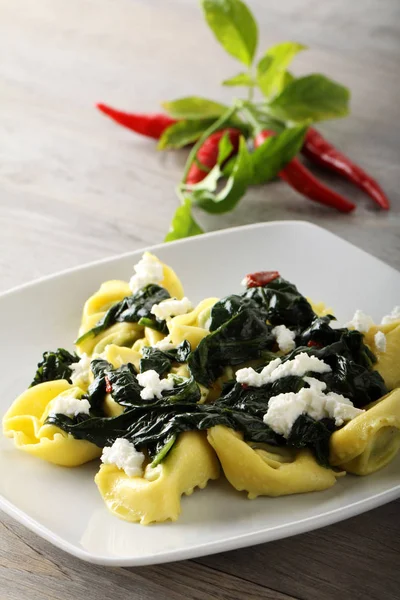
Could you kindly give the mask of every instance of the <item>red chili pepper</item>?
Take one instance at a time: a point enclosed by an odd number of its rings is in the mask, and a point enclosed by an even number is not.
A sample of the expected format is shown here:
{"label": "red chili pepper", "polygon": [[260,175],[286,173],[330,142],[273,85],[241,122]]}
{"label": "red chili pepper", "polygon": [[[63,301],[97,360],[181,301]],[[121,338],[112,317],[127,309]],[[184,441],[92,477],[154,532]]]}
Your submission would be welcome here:
{"label": "red chili pepper", "polygon": [[[321,182],[295,157],[278,173],[279,177],[285,181],[297,191],[308,198],[321,204],[333,207],[342,212],[349,212],[355,209],[355,205],[344,197],[329,188]],[[276,134],[272,131],[264,130],[257,135],[254,142],[256,148],[259,146],[268,138]]]}
{"label": "red chili pepper", "polygon": [[[191,184],[195,184],[203,180],[211,169],[217,164],[219,147],[219,143],[224,134],[228,133],[230,141],[233,147],[230,157],[237,153],[239,145],[239,141],[241,133],[240,130],[232,128],[225,128],[210,135],[201,146],[198,151],[196,157],[197,161],[192,164],[190,168],[186,179],[186,183]],[[204,165],[204,170],[198,165]]]}
{"label": "red chili pepper", "polygon": [[312,161],[333,171],[342,175],[365,192],[383,209],[388,210],[390,206],[389,200],[377,182],[365,172],[362,168],[355,164],[346,156],[338,150],[330,143],[316,130],[310,127],[307,132],[304,144],[301,152]]}
{"label": "red chili pepper", "polygon": [[111,382],[110,382],[108,377],[106,375],[105,377],[105,381],[106,385],[105,389],[106,393],[111,393],[112,391],[112,387]]}
{"label": "red chili pepper", "polygon": [[170,126],[176,123],[178,121],[162,113],[152,113],[148,114],[138,113],[128,113],[120,111],[101,103],[96,105],[98,109],[105,114],[121,125],[126,127],[142,135],[156,139],[159,139],[164,131]]}
{"label": "red chili pepper", "polygon": [[318,342],[317,342],[313,340],[309,340],[307,344],[307,346],[311,348],[312,347],[321,348],[324,346]]}
{"label": "red chili pepper", "polygon": [[279,271],[264,271],[260,272],[256,272],[251,274],[246,275],[243,281],[247,288],[261,287],[266,285],[280,276]]}

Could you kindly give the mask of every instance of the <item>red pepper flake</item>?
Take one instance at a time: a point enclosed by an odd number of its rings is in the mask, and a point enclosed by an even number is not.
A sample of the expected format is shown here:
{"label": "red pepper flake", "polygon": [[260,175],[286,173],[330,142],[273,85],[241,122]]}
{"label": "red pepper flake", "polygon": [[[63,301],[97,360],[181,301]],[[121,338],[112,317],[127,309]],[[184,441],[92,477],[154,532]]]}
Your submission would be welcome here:
{"label": "red pepper flake", "polygon": [[307,346],[311,348],[311,347],[322,348],[323,346],[323,345],[313,340],[309,340],[309,343],[308,341]]}
{"label": "red pepper flake", "polygon": [[241,386],[243,389],[248,389],[249,385],[245,383],[242,383]]}
{"label": "red pepper flake", "polygon": [[106,388],[105,387],[106,393],[111,393],[112,391],[112,386],[110,381],[108,377],[109,376],[105,376]]}
{"label": "red pepper flake", "polygon": [[280,276],[279,271],[263,271],[257,272],[251,274],[247,274],[244,279],[244,282],[247,288],[261,287],[266,285],[274,280]]}

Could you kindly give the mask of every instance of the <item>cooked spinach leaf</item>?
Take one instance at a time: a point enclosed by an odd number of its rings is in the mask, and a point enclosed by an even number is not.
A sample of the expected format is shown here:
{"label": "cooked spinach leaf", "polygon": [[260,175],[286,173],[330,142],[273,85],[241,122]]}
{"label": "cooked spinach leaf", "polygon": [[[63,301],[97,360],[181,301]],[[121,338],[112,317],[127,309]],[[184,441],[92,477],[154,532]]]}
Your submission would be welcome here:
{"label": "cooked spinach leaf", "polygon": [[151,369],[156,371],[161,376],[170,370],[173,362],[183,363],[187,361],[191,351],[190,343],[186,340],[185,340],[175,348],[168,350],[161,350],[155,347],[144,347],[142,351],[143,358],[140,361],[140,373]]}
{"label": "cooked spinach leaf", "polygon": [[121,322],[140,323],[143,319],[146,325],[164,333],[167,333],[166,321],[157,319],[151,312],[152,306],[170,297],[168,291],[162,287],[155,284],[149,284],[131,296],[127,296],[122,300],[111,307],[97,324],[91,329],[78,338],[75,343],[78,344],[87,339],[98,335],[116,323]]}
{"label": "cooked spinach leaf", "polygon": [[316,317],[309,302],[298,291],[294,285],[282,278],[278,277],[264,286],[250,288],[240,295],[231,295],[222,299],[213,306],[211,313],[210,331],[214,331],[235,315],[246,309],[252,309],[261,320],[268,321],[273,325],[284,324],[289,327],[301,329],[308,327]]}
{"label": "cooked spinach leaf", "polygon": [[72,383],[70,378],[72,373],[70,365],[79,361],[79,357],[75,353],[71,354],[67,349],[59,348],[55,351],[47,351],[43,353],[42,361],[38,363],[36,372],[30,387],[37,385],[44,382],[62,379],[66,379],[70,383]]}
{"label": "cooked spinach leaf", "polygon": [[171,368],[172,363],[172,359],[164,352],[157,348],[151,347],[143,347],[142,352],[143,357],[140,361],[140,372],[142,373],[148,370],[154,370],[161,376],[168,372]]}
{"label": "cooked spinach leaf", "polygon": [[202,340],[196,350],[190,354],[188,362],[190,370],[196,381],[208,387],[221,375],[225,366],[238,365],[249,360],[260,358],[264,349],[272,349],[276,339],[271,335],[271,327],[264,322],[252,308],[244,308],[223,324],[216,330],[212,332]]}
{"label": "cooked spinach leaf", "polygon": [[247,298],[242,295],[230,295],[220,300],[211,308],[210,319],[210,324],[209,329],[211,333],[229,320],[238,313],[246,308],[250,308],[257,312],[260,318],[267,321],[267,312],[262,310],[260,306],[250,298]]}
{"label": "cooked spinach leaf", "polygon": [[332,434],[337,428],[334,419],[326,418],[317,421],[306,414],[302,414],[296,420],[293,425],[289,436],[287,440],[287,445],[300,449],[306,447],[312,449],[318,462],[323,466],[329,468],[329,441]]}
{"label": "cooked spinach leaf", "polygon": [[345,328],[339,328],[335,329],[330,326],[330,321],[335,317],[329,316],[316,318],[311,325],[298,335],[296,339],[297,345],[306,346],[324,347],[341,342],[340,347],[335,346],[335,350],[357,363],[369,369],[376,362],[376,358],[372,351],[365,345],[363,334],[357,331],[352,331]]}
{"label": "cooked spinach leaf", "polygon": [[269,322],[273,325],[277,325],[284,324],[288,327],[296,327],[303,328],[309,326],[316,316],[310,304],[305,297],[300,294],[295,285],[280,277],[270,282],[266,286],[250,288],[245,292],[244,297],[253,300],[266,315]]}

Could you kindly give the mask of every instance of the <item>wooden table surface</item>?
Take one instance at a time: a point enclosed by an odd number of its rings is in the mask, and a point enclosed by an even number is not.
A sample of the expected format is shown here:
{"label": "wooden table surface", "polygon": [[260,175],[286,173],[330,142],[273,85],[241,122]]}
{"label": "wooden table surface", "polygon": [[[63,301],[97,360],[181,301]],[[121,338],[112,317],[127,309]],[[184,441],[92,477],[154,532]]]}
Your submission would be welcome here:
{"label": "wooden table surface", "polygon": [[[194,94],[228,100],[230,91],[219,87],[219,82],[238,68],[218,47],[203,22],[197,2],[186,0],[13,0],[0,0],[0,153],[0,289],[6,289],[45,274],[162,240],[177,202],[174,192],[186,152],[155,154],[154,144],[110,123],[92,108],[98,100],[126,109],[156,110],[159,100]],[[52,546],[2,514],[0,546],[1,567],[0,600],[79,599],[249,599],[399,599],[400,502],[394,502],[369,513],[308,534],[242,550],[170,565],[134,569],[104,568],[83,563]],[[350,186],[325,177],[360,205],[353,215],[340,215],[302,199],[280,182],[251,190],[235,212],[222,217],[199,217],[206,230],[259,221],[300,218],[320,224],[400,269],[400,194],[397,175],[400,152],[399,66],[400,54],[400,8],[398,0],[366,0],[362,2],[301,0],[249,1],[261,25],[261,48],[289,38],[309,45],[312,49],[296,58],[296,73],[321,71],[349,86],[352,91],[352,116],[346,120],[324,124],[320,129],[377,177],[393,202],[390,213],[377,212],[370,201]]]}

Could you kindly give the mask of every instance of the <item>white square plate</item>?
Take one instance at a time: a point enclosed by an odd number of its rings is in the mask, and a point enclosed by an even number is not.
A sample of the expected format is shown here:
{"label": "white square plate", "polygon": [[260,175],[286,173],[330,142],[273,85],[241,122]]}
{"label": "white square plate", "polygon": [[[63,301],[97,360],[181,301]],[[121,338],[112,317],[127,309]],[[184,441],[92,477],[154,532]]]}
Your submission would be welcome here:
{"label": "white square plate", "polygon": [[[382,471],[363,479],[348,475],[327,491],[274,499],[261,497],[251,501],[221,480],[182,500],[182,513],[178,522],[153,525],[145,527],[120,520],[108,512],[92,480],[98,467],[97,461],[76,469],[56,467],[17,451],[10,440],[2,438],[0,444],[0,507],[31,529],[54,544],[76,556],[94,563],[117,566],[145,565],[183,559],[229,550],[293,535],[342,520],[400,497],[400,456]],[[303,222],[275,222],[222,231],[151,248],[161,259],[172,266],[183,280],[186,294],[195,302],[206,296],[222,296],[240,290],[240,282],[244,274],[260,270],[279,270],[282,276],[294,282],[305,295],[329,303],[342,323],[350,319],[356,308],[362,308],[378,320],[400,302],[400,274],[375,258],[319,227]],[[83,303],[105,279],[128,279],[142,251],[132,253],[67,271],[15,289],[0,297],[0,313],[2,317],[2,379],[1,414],[5,412],[12,401],[29,383],[43,351],[61,346],[71,348],[78,328]]]}

